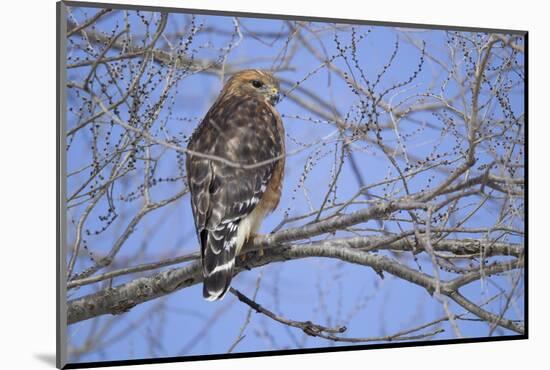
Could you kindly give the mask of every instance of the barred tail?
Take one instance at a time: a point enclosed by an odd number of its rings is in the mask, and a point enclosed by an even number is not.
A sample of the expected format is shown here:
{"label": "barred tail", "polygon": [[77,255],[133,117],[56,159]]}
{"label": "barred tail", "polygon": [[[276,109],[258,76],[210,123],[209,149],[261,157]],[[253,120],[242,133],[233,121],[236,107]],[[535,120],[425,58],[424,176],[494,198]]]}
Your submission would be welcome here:
{"label": "barred tail", "polygon": [[233,270],[235,262],[237,236],[237,225],[231,222],[225,224],[221,224],[214,230],[203,230],[201,234],[202,253],[203,291],[203,297],[208,300],[212,301],[222,299],[229,289],[233,274]]}

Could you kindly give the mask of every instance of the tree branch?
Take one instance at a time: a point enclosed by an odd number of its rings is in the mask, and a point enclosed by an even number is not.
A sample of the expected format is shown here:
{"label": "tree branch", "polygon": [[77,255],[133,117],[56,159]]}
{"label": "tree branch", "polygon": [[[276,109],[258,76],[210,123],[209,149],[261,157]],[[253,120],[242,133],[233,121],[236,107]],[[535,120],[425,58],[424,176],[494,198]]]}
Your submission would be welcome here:
{"label": "tree branch", "polygon": [[358,338],[350,337],[345,337],[334,335],[343,333],[348,329],[344,326],[338,326],[333,328],[324,326],[308,321],[297,321],[280,316],[267,309],[255,301],[247,297],[237,290],[231,287],[230,292],[236,296],[240,301],[246,304],[256,311],[284,325],[300,329],[306,334],[313,337],[319,337],[337,342],[358,343],[385,341],[400,341],[424,339],[438,334],[445,331],[442,329],[436,329],[430,332],[413,335],[407,335],[422,329],[427,325],[398,332],[392,335],[377,337]]}
{"label": "tree branch", "polygon": [[[67,313],[69,324],[85,320],[105,314],[118,314],[126,312],[136,305],[168,294],[195,284],[202,282],[201,266],[199,261],[188,265],[154,274],[148,277],[139,278],[127,283],[92,294],[69,301]],[[435,279],[429,275],[411,268],[394,259],[342,245],[340,241],[327,240],[304,245],[286,245],[267,249],[262,256],[256,255],[242,262],[238,261],[235,275],[243,271],[271,263],[313,257],[335,258],[344,261],[370,267],[378,273],[386,272],[424,288],[431,294],[435,289]],[[455,294],[457,290],[450,290],[452,282],[442,282],[442,293],[457,301],[461,306],[468,308],[462,296]],[[506,263],[507,268],[489,269],[484,272],[485,276],[521,267],[520,264]],[[521,328],[515,324],[511,325],[508,320],[496,321],[503,326],[518,332],[522,332]],[[472,243],[471,248],[478,244],[481,248],[488,247],[485,240],[480,240],[476,243]],[[513,250],[520,247],[516,245],[500,246],[505,250]],[[473,313],[485,319],[488,315],[476,309]],[[493,315],[490,320],[499,319]],[[261,240],[254,243],[263,244]],[[477,314],[481,312],[482,316]]]}

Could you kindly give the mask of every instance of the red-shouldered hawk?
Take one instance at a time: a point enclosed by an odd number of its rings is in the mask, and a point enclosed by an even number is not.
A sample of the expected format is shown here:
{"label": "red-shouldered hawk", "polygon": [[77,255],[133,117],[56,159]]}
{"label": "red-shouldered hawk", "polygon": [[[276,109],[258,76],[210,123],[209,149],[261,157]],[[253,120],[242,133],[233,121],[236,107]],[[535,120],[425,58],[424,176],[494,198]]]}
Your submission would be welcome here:
{"label": "red-shouldered hawk", "polygon": [[251,165],[268,162],[252,168],[239,168],[216,160],[188,154],[186,165],[193,215],[201,249],[203,281],[203,296],[209,300],[221,300],[229,288],[236,257],[245,242],[257,231],[266,215],[275,209],[280,199],[284,167],[285,138],[282,120],[274,105],[279,101],[279,84],[272,74],[260,70],[252,69],[238,72],[227,82],[217,99],[193,134],[188,145],[189,150],[226,159],[236,164]]}

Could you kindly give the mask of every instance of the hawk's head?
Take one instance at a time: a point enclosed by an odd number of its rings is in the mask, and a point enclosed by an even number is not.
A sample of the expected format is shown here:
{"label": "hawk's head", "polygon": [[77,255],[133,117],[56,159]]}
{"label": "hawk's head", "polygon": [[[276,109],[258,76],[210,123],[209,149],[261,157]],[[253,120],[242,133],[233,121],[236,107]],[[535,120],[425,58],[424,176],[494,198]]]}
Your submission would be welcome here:
{"label": "hawk's head", "polygon": [[279,84],[275,77],[271,73],[256,69],[248,69],[235,73],[227,82],[222,93],[233,95],[248,96],[254,96],[266,100],[269,104],[274,105],[280,100],[279,89]]}

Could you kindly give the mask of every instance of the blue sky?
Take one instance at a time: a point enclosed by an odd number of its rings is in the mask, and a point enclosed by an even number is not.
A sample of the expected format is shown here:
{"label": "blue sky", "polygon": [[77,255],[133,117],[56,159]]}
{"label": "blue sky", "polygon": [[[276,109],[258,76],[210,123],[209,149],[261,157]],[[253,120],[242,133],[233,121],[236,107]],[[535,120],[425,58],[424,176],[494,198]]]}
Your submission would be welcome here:
{"label": "blue sky", "polygon": [[[310,320],[325,325],[345,324],[348,328],[346,335],[361,337],[386,335],[444,316],[441,304],[430,297],[425,290],[387,274],[383,280],[370,269],[333,260],[313,258],[273,264],[239,274],[231,285],[251,296],[258,277],[262,275],[257,301],[286,317],[296,320]],[[213,303],[202,300],[202,286],[198,285],[141,305],[118,317],[104,316],[69,326],[69,344],[79,346],[95,329],[112,319],[114,323],[101,350],[84,354],[77,360],[86,361],[224,353],[235,339],[249,309],[229,294],[222,302]],[[407,37],[423,40],[434,59],[427,58],[418,76],[410,85],[389,94],[386,98],[395,104],[416,93],[437,90],[447,76],[436,60],[449,61],[446,31],[399,29],[391,27],[356,26],[357,35],[370,34],[358,44],[357,55],[369,80],[373,81],[391,56],[397,39],[400,45],[395,61],[381,79],[379,91],[409,78],[418,65],[421,52],[407,41]],[[185,196],[176,202],[144,218],[118,254],[116,268],[143,263],[196,251],[198,246],[192,225],[189,197]],[[322,203],[334,166],[334,147],[314,145],[287,159],[282,199],[279,208],[264,221],[262,232],[271,231],[286,214],[293,216],[308,212],[311,205],[318,207]],[[167,134],[180,138],[190,134],[213,102],[222,85],[221,77],[210,74],[199,73],[182,79],[171,95],[172,107],[162,111],[152,132],[160,137]],[[334,105],[342,116],[359,102],[344,82],[323,68],[310,75],[321,63],[307,49],[297,49],[289,69],[278,72],[277,76],[300,84]],[[236,347],[235,352],[306,347],[328,347],[338,343],[310,337],[253,312],[245,337]],[[422,112],[402,121],[400,127],[402,136],[406,136],[409,155],[420,158],[451,152],[455,142],[453,137],[440,131],[441,123],[431,112]],[[333,124],[293,118],[297,116],[316,117],[286,98],[276,107],[285,117],[288,153],[299,149],[301,143],[311,144],[337,132]],[[275,40],[245,36],[227,55],[227,65],[271,69],[278,56],[285,52],[285,36]],[[122,229],[142,204],[140,199],[119,204],[119,217],[102,233],[94,236],[94,230],[101,230],[106,224],[97,217],[107,214],[107,200],[100,201],[85,225],[92,232],[85,242],[96,255],[107,252]],[[194,24],[228,31],[223,34],[199,31],[188,48],[196,59],[214,60],[230,42],[235,43],[233,17],[197,16]],[[354,150],[363,177],[369,185],[396,175],[387,158],[371,144],[355,143]],[[89,130],[82,130],[71,141],[67,156],[69,173],[89,164],[91,137]],[[464,288],[463,292],[480,303],[498,291],[498,286],[509,287],[511,281],[505,276],[490,279],[496,284],[475,282]],[[152,156],[160,155],[156,175],[163,178],[179,176],[178,159],[174,152],[154,146]],[[313,29],[326,28],[318,39],[313,37],[309,41],[328,56],[337,54],[333,24],[308,24]],[[287,21],[239,18],[240,28],[268,32],[288,32]],[[346,162],[338,182],[337,198],[344,201],[357,192],[357,182],[350,165]],[[488,203],[467,222],[468,227],[491,226],[499,213],[494,204]],[[143,175],[138,173],[120,182],[113,190],[113,197],[127,196],[138,187]],[[488,325],[473,321],[460,321],[460,330],[465,337],[482,337],[488,334]],[[152,199],[162,200],[182,189],[183,182],[177,181],[152,187]],[[444,178],[445,174],[429,171],[411,181],[411,191],[417,191]],[[190,23],[189,15],[170,14],[166,33],[177,32]],[[86,208],[85,204],[69,209],[68,245],[74,241],[74,223]],[[523,112],[523,91],[520,84],[512,89],[510,104],[516,112]],[[118,12],[101,21],[96,28],[106,31],[123,22],[123,14]],[[317,150],[316,163],[305,180],[307,195],[303,190],[300,179],[309,156]],[[90,174],[86,171],[68,178],[68,193],[72,194]],[[68,80],[81,81],[90,70],[86,68],[68,69]],[[92,285],[69,292],[70,299],[85,295],[103,286]],[[98,10],[74,8],[72,14],[80,22]],[[144,33],[144,29],[135,14],[131,11],[130,22],[134,34]],[[337,31],[338,39],[342,45],[350,44],[351,31]],[[523,315],[523,298],[518,298],[518,311],[510,310],[510,316],[520,319]],[[444,93],[446,97],[453,97],[460,89],[451,81]],[[377,187],[372,192],[381,197],[400,189]],[[393,147],[399,144],[392,132],[386,132],[383,141]],[[455,337],[449,325],[444,323],[445,332],[434,338],[443,339]],[[68,107],[77,107],[79,99],[68,89]],[[80,271],[91,264],[87,258],[78,259],[76,271]],[[467,214],[476,205],[473,198],[464,208],[459,215]],[[139,275],[116,278],[112,285],[119,285]],[[73,112],[68,113],[68,129],[78,122]],[[430,264],[419,260],[424,272],[432,273]],[[73,57],[83,54],[69,45],[68,54]],[[413,267],[417,265],[407,254],[402,261]],[[480,154],[480,164],[491,161],[490,155]],[[144,12],[145,19],[158,19],[158,15]],[[342,58],[334,61],[340,68],[347,68]],[[387,223],[388,230],[397,231],[396,223]],[[451,304],[454,313],[462,313],[461,307]],[[497,311],[502,302],[496,302],[489,306]],[[129,327],[134,327],[128,334],[115,339]],[[512,334],[499,328],[494,335]],[[115,137],[122,131],[115,127],[110,134]],[[378,228],[377,222],[368,222],[364,226]],[[169,47],[162,38],[156,46]],[[520,238],[508,237],[509,242],[521,242]],[[127,82],[130,78],[122,73],[121,81]],[[522,229],[522,223],[517,220],[513,226]],[[497,118],[503,115],[496,109],[493,113]],[[160,94],[160,88],[153,91],[153,97]],[[399,164],[406,168],[406,163],[400,158]],[[383,114],[381,123],[389,117]]]}

